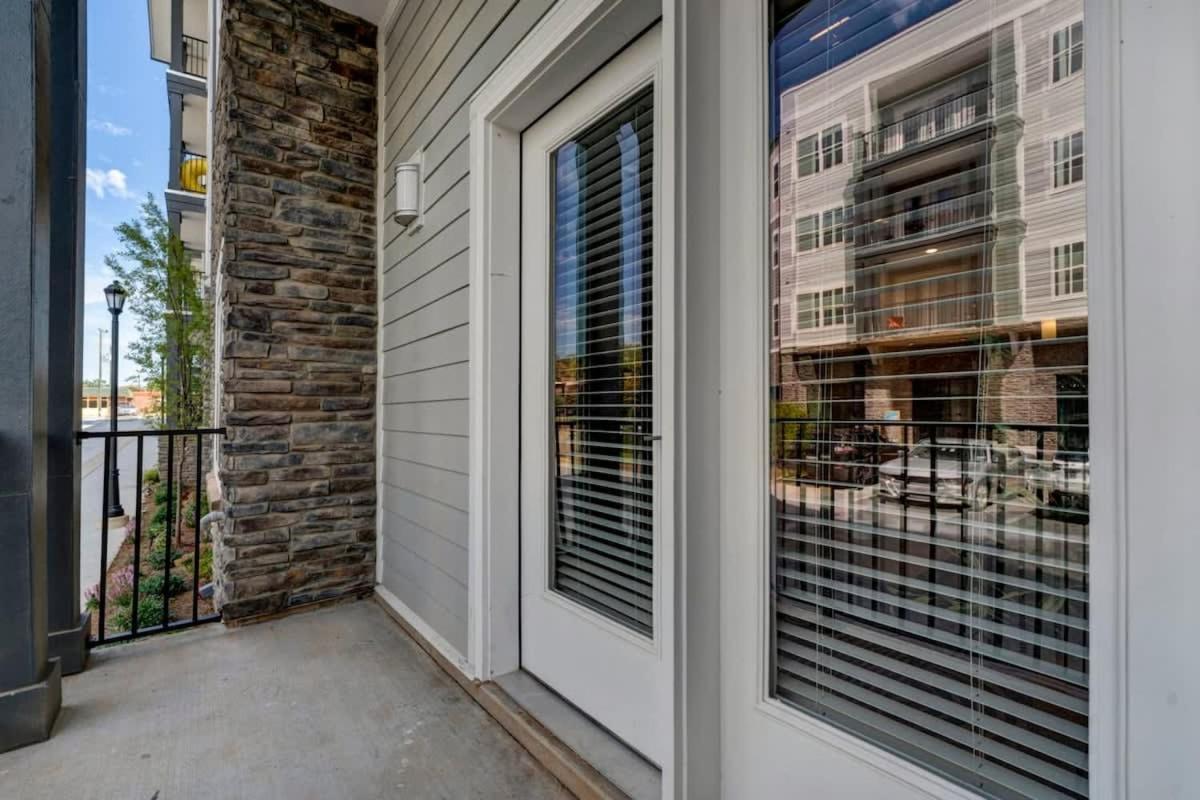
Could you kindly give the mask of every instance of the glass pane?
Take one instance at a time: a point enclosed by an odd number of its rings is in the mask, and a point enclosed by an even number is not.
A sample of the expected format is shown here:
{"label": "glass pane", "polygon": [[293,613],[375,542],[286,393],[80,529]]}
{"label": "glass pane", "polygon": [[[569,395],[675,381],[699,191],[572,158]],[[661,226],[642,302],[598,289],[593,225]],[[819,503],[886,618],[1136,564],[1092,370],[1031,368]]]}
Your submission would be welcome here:
{"label": "glass pane", "polygon": [[817,138],[815,134],[798,140],[797,145],[797,171],[800,176],[814,175],[818,170]]}
{"label": "glass pane", "polygon": [[770,163],[810,153],[812,131],[840,131],[838,142],[821,138],[822,155],[843,146],[848,168],[827,174],[782,174],[777,192],[768,186],[770,236],[782,221],[822,208],[822,243],[833,242],[840,222],[844,245],[801,254],[801,238],[767,263],[772,303],[793,304],[796,324],[763,344],[770,356],[771,692],[780,702],[827,720],[990,798],[1077,800],[1088,796],[1088,560],[1089,526],[1088,329],[1085,285],[1084,111],[1079,83],[1050,80],[1070,74],[1084,0],[934,0],[898,3],[833,0],[771,1]]}
{"label": "glass pane", "polygon": [[553,541],[549,558],[553,589],[647,636],[653,632],[653,368],[653,90],[651,86],[566,143],[553,154],[554,352],[554,398]]}

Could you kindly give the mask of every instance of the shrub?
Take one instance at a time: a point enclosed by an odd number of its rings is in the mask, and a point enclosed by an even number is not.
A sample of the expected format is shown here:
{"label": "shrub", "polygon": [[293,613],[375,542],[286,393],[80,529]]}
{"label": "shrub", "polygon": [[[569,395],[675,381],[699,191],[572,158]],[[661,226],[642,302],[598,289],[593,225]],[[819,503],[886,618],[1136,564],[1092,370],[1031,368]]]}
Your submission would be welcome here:
{"label": "shrub", "polygon": [[154,522],[152,521],[148,527],[147,532],[150,538],[152,544],[157,542],[162,537],[165,532],[165,522]]}
{"label": "shrub", "polygon": [[162,507],[166,505],[168,487],[166,483],[160,482],[155,486],[154,499],[157,506]]}
{"label": "shrub", "polygon": [[[161,625],[163,619],[162,596],[146,596],[139,598],[138,609],[138,623],[139,629]],[[132,630],[132,612],[131,605],[115,609],[110,618],[109,627],[116,630]]]}
{"label": "shrub", "polygon": [[212,581],[213,569],[213,554],[211,546],[202,546],[200,559],[199,574],[200,580],[207,582]]}
{"label": "shrub", "polygon": [[138,608],[138,615],[139,627],[147,627],[161,624],[163,620],[163,613],[162,600],[160,596],[150,595],[139,599]]}
{"label": "shrub", "polygon": [[159,525],[165,527],[167,519],[167,515],[168,507],[165,502],[158,505],[152,518],[151,525]]}
{"label": "shrub", "polygon": [[[190,525],[194,524],[196,517],[196,506],[193,501],[189,501],[184,507],[182,514],[182,519],[185,524]],[[210,504],[205,494],[201,492],[200,505],[200,517],[202,518],[210,512]]]}
{"label": "shrub", "polygon": [[[163,574],[153,574],[142,578],[139,587],[139,596],[161,598],[164,582]],[[169,594],[174,596],[184,591],[187,585],[183,578],[178,575],[172,573],[167,582]]]}
{"label": "shrub", "polygon": [[143,479],[146,484],[154,485],[160,482],[161,478],[160,473],[157,467],[151,467],[143,472]]}
{"label": "shrub", "polygon": [[166,549],[164,540],[159,540],[150,550],[147,557],[147,563],[152,569],[161,570],[165,567],[167,558]]}

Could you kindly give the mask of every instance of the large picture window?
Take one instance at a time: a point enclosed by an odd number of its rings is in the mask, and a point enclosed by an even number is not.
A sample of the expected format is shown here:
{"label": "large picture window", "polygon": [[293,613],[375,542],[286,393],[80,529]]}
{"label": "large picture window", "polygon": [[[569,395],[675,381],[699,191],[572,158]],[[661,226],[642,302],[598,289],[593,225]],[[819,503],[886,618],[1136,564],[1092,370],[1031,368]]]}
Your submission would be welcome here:
{"label": "large picture window", "polygon": [[[989,798],[1077,800],[1088,797],[1088,574],[1090,470],[1084,192],[1049,192],[1084,180],[1084,107],[1055,82],[1082,69],[1082,0],[1053,0],[1023,5],[995,0],[928,0],[892,14],[879,3],[832,0],[772,0],[771,7],[771,164],[794,145],[797,170],[775,187],[763,185],[774,235],[781,219],[796,221],[795,245],[760,267],[774,273],[765,311],[791,304],[794,321],[762,342],[771,359],[769,448],[770,572],[769,692],[792,713],[817,717]],[[800,180],[846,161],[854,167]]]}

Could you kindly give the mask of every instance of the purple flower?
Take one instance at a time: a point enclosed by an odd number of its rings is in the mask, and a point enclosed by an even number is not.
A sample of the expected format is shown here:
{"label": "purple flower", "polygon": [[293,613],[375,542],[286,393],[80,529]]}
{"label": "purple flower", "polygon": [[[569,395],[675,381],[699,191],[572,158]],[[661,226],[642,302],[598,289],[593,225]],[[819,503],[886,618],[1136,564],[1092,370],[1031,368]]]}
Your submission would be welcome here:
{"label": "purple flower", "polygon": [[111,596],[118,597],[132,593],[134,582],[134,576],[132,566],[128,566],[110,575],[109,583]]}

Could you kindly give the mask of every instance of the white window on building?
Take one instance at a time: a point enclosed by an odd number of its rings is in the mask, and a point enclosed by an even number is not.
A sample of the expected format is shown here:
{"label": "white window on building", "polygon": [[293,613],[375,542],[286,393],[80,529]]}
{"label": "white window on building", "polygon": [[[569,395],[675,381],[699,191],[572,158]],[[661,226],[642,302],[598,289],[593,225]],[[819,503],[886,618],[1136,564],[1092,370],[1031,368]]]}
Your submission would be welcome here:
{"label": "white window on building", "polygon": [[814,214],[797,217],[796,224],[796,252],[807,252],[816,249],[820,243],[819,215]]}
{"label": "white window on building", "polygon": [[818,134],[814,134],[798,139],[796,144],[797,160],[797,177],[804,177],[815,174],[820,171],[820,155],[818,149]]}
{"label": "white window on building", "polygon": [[817,292],[803,292],[796,295],[796,329],[810,329],[843,325],[853,322],[853,287],[838,287]]}
{"label": "white window on building", "polygon": [[842,126],[838,124],[825,129],[822,133],[821,145],[822,153],[822,169],[829,169],[844,162],[843,134]]}
{"label": "white window on building", "polygon": [[1052,45],[1052,82],[1058,82],[1083,70],[1083,24],[1081,20],[1053,34]]}
{"label": "white window on building", "polygon": [[822,242],[825,247],[844,241],[844,207],[837,207],[823,212],[822,217]]}
{"label": "white window on building", "polygon": [[819,295],[811,292],[796,294],[796,327],[801,330],[817,328],[818,318]]}
{"label": "white window on building", "polygon": [[837,288],[823,291],[821,295],[822,321],[823,326],[841,325],[853,321],[852,300],[852,287],[839,287]]}
{"label": "white window on building", "polygon": [[1053,155],[1054,187],[1058,188],[1082,182],[1084,177],[1084,136],[1082,131],[1053,140]]}
{"label": "white window on building", "polygon": [[1053,247],[1054,296],[1059,297],[1082,294],[1086,291],[1086,248],[1084,242],[1080,241]]}
{"label": "white window on building", "polygon": [[842,164],[845,160],[844,133],[841,123],[826,128],[822,131],[798,138],[796,146],[797,177],[806,177]]}

